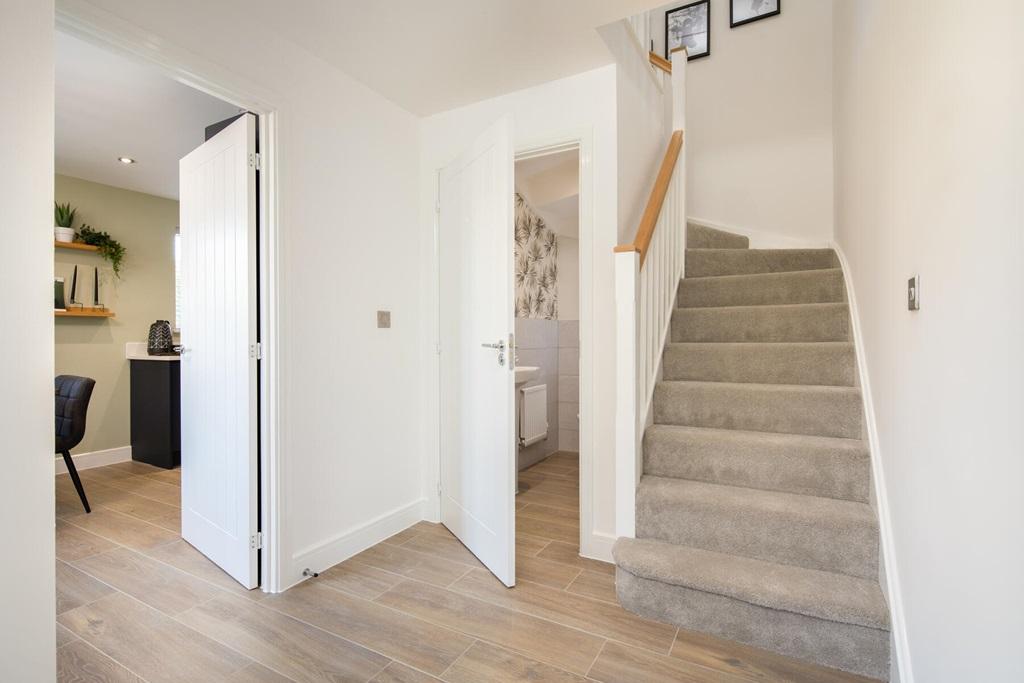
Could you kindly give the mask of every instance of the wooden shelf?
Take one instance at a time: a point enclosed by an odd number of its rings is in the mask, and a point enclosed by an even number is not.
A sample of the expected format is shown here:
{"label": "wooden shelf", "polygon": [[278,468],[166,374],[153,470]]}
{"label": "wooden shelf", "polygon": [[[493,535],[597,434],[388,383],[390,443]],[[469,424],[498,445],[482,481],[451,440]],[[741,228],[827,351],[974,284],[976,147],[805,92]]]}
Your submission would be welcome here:
{"label": "wooden shelf", "polygon": [[79,242],[62,242],[54,240],[54,248],[70,249],[74,250],[95,252],[99,251],[99,247]]}
{"label": "wooden shelf", "polygon": [[110,318],[115,317],[114,312],[108,309],[84,307],[86,308],[76,308],[68,309],[64,311],[56,310],[54,312],[55,317],[70,317],[93,318]]}

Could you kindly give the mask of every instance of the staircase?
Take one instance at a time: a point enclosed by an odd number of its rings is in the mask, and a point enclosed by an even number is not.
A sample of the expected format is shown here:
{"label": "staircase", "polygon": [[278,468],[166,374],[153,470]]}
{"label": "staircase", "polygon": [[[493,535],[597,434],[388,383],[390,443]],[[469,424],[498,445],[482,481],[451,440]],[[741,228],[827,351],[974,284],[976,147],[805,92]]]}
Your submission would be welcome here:
{"label": "staircase", "polygon": [[751,250],[745,237],[692,225],[688,227],[685,269],[653,404],[654,424],[648,427],[643,438],[643,473],[636,495],[636,538],[620,538],[614,549],[618,598],[627,609],[648,617],[873,678],[889,678],[889,611],[879,586],[878,523],[869,502],[870,457],[863,436],[863,414],[843,279],[836,255],[829,249]]}

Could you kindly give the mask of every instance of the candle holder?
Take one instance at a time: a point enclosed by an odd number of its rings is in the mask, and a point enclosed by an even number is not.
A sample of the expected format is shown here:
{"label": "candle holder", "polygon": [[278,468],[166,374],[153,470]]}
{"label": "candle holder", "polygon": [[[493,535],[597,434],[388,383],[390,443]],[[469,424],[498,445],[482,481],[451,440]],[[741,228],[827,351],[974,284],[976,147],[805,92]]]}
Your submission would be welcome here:
{"label": "candle holder", "polygon": [[76,263],[74,267],[69,301],[67,303],[67,309],[75,308],[84,309],[84,304],[77,300],[77,287],[78,267]]}

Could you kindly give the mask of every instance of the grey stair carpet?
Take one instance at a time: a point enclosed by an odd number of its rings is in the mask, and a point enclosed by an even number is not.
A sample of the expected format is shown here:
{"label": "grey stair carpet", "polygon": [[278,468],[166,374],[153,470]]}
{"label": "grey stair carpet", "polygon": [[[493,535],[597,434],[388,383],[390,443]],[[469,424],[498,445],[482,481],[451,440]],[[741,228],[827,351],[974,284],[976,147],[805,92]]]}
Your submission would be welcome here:
{"label": "grey stair carpet", "polygon": [[736,249],[697,249],[690,247],[685,254],[685,272],[687,277],[703,277],[708,276],[750,274],[838,268],[839,263],[834,251],[830,249],[790,249],[768,250]]}
{"label": "grey stair carpet", "polygon": [[663,365],[664,379],[700,381],[854,386],[856,378],[856,360],[853,345],[848,342],[787,342],[783,343],[670,343],[665,350]]}
{"label": "grey stair carpet", "polygon": [[687,227],[687,246],[692,249],[747,249],[749,245],[749,238],[693,223],[689,223]]}
{"label": "grey stair carpet", "polygon": [[677,308],[672,317],[671,341],[676,342],[801,342],[846,341],[850,338],[848,305],[844,303],[740,306],[696,308]]}
{"label": "grey stair carpet", "polygon": [[750,250],[745,237],[691,224],[687,229],[686,276],[680,285],[671,331],[653,401],[653,421],[643,438],[643,475],[637,490],[636,539],[620,538],[614,549],[618,598],[626,608],[649,617],[874,678],[886,679],[889,668],[888,610],[879,583],[878,523],[870,502],[870,457],[863,435],[862,403],[842,272],[832,249]]}

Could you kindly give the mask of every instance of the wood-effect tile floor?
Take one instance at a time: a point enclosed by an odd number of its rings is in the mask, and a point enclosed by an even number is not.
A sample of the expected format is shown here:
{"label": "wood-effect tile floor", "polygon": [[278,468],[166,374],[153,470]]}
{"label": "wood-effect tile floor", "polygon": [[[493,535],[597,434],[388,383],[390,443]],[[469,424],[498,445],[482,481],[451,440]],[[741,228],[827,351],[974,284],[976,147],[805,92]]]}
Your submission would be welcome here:
{"label": "wood-effect tile floor", "polygon": [[617,606],[613,566],[578,556],[578,462],[575,454],[557,453],[521,474],[517,511],[517,587],[507,590],[442,526],[423,521],[280,595],[245,590],[180,538],[180,474],[129,462],[81,472],[94,512],[85,516],[68,476],[57,476],[57,661],[59,681],[161,682],[214,681],[244,682],[367,681],[390,683],[525,681],[632,683],[679,681],[782,681],[844,683],[867,680],[637,617]]}

